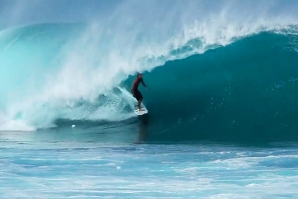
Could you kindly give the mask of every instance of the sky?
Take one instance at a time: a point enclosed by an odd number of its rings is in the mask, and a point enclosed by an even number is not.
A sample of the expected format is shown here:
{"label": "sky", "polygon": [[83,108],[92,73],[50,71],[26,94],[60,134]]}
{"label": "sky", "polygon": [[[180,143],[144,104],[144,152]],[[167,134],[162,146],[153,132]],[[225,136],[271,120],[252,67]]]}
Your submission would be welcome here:
{"label": "sky", "polygon": [[[108,17],[114,13],[114,10],[124,7],[126,9],[126,13],[135,12],[140,7],[141,12],[132,16],[142,17],[143,14],[151,15],[160,14],[155,11],[158,10],[162,12],[161,14],[167,15],[167,7],[178,5],[174,8],[174,13],[169,16],[175,16],[175,11],[178,14],[183,12],[188,13],[190,8],[192,10],[191,15],[204,12],[206,13],[218,10],[219,6],[232,7],[235,12],[236,17],[243,12],[247,12],[252,15],[253,15],[268,11],[262,8],[266,8],[269,4],[271,15],[273,16],[277,14],[281,14],[286,15],[290,14],[296,16],[298,12],[298,0],[250,0],[248,1],[240,0],[175,0],[96,0],[0,0],[0,27],[7,26],[22,25],[38,23],[57,22],[88,22],[101,19]],[[198,9],[198,12],[194,11],[194,8]],[[164,10],[160,9],[164,6]],[[192,4],[196,6],[191,7]]]}
{"label": "sky", "polygon": [[121,4],[122,0],[59,0],[0,0],[0,24],[5,26],[10,25],[16,25],[32,23],[57,22],[84,22],[88,21],[92,17],[93,18],[104,16],[108,16],[112,12],[116,5]]}

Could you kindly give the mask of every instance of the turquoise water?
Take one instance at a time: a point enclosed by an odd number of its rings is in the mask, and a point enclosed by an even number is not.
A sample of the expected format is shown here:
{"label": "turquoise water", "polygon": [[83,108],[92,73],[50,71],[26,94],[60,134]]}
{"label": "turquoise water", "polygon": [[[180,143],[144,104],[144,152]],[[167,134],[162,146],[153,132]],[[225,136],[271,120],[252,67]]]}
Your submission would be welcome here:
{"label": "turquoise water", "polygon": [[[183,2],[179,1],[147,2],[118,1],[111,5],[107,3],[105,12],[100,12],[95,2],[87,1],[75,9],[78,14],[81,7],[90,11],[88,20],[82,16],[77,21],[67,22],[67,11],[74,9],[76,1],[63,13],[57,14],[50,6],[44,16],[34,20],[21,12],[39,11],[48,4],[45,0],[28,7],[25,0],[22,6],[16,3],[14,12],[1,12],[8,20],[0,21],[0,198],[215,198],[298,198],[298,158],[297,153],[298,81],[298,35],[296,1],[262,3],[255,1],[247,3],[235,3],[220,1],[211,5],[206,1]],[[130,93],[130,87],[137,72],[142,72],[149,90],[140,87],[149,114],[139,117],[133,113],[136,102]],[[17,23],[11,23],[23,14],[24,18]],[[57,17],[53,20],[44,20],[49,15]],[[8,17],[9,13],[17,15]]]}
{"label": "turquoise water", "polygon": [[[137,134],[130,132],[116,132],[112,135],[113,131],[106,134],[98,130],[89,132],[85,130],[83,134],[74,130],[57,131],[29,133],[1,133],[1,186],[0,191],[3,198],[71,198],[75,197],[82,198],[98,197],[103,198],[120,198],[124,197],[131,198],[154,198],[158,197],[169,198],[277,198],[297,198],[297,167],[298,161],[296,144],[280,145],[281,144],[268,145],[264,147],[247,147],[232,145],[211,143],[181,144],[131,144],[136,140]],[[119,137],[126,137],[120,142]]]}

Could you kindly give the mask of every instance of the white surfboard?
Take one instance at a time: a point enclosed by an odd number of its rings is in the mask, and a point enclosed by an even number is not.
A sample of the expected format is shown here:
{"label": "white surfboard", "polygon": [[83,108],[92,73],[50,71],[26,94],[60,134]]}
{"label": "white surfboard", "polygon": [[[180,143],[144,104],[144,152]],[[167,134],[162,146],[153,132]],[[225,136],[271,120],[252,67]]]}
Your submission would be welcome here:
{"label": "white surfboard", "polygon": [[137,107],[134,112],[135,112],[135,114],[140,116],[141,115],[147,114],[148,112],[148,110],[144,107],[142,107],[140,111]]}

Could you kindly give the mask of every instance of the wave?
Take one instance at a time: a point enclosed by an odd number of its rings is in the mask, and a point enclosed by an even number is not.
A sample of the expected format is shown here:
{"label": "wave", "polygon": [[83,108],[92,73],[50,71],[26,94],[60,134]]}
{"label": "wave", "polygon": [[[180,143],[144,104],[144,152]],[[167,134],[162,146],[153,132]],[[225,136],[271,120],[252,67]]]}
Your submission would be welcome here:
{"label": "wave", "polygon": [[[296,93],[297,88],[298,72],[296,65],[298,58],[297,46],[298,36],[293,33],[289,34],[273,31],[267,31],[243,38],[226,46],[222,46],[209,50],[204,53],[177,60],[169,61],[163,65],[144,73],[144,79],[149,88],[149,93],[140,88],[144,96],[144,102],[149,111],[150,123],[146,131],[151,132],[146,139],[154,142],[196,140],[229,141],[293,141],[298,139],[296,135],[297,127],[295,120],[298,108],[295,102],[298,97]],[[13,122],[23,122],[22,125],[6,121],[6,127],[13,128],[19,128],[13,130],[32,130],[32,127],[28,127],[23,118],[36,119],[41,128],[57,126],[69,126],[73,123],[90,126],[105,125],[109,120],[109,125],[114,124],[119,127],[118,121],[124,121],[135,116],[133,112],[135,101],[129,92],[134,76],[129,76],[117,86],[107,90],[92,100],[81,99],[73,100],[59,100],[45,103],[26,113],[19,113],[18,117],[22,118]],[[47,123],[39,123],[41,118]],[[37,115],[36,110],[43,110]]]}
{"label": "wave", "polygon": [[[297,62],[298,58],[297,45],[298,38],[296,34],[288,35],[280,34],[270,31],[250,36],[226,46],[211,50],[199,55],[194,55],[185,59],[168,62],[163,66],[156,68],[149,73],[143,75],[151,92],[143,92],[145,102],[150,114],[150,124],[147,131],[151,132],[148,141],[162,142],[169,141],[192,141],[196,140],[256,142],[271,141],[277,142],[298,140],[297,132],[298,128],[296,121],[298,114],[297,98],[298,78]],[[132,78],[123,83],[128,88]]]}
{"label": "wave", "polygon": [[[224,57],[231,56],[229,51],[236,44],[247,41],[255,37],[259,38],[262,32],[269,33],[277,37],[282,36],[292,41],[285,44],[282,48],[286,48],[291,51],[297,51],[297,46],[295,42],[296,14],[286,14],[282,11],[277,15],[271,15],[272,5],[259,4],[259,9],[269,11],[260,13],[252,17],[249,11],[254,10],[254,6],[245,4],[237,5],[219,2],[207,12],[208,3],[198,3],[164,2],[157,6],[155,2],[147,2],[145,7],[142,3],[124,1],[113,12],[109,18],[100,19],[98,23],[93,17],[89,23],[74,24],[58,23],[44,23],[4,29],[0,30],[0,54],[1,60],[0,77],[2,81],[0,88],[0,109],[1,113],[0,130],[28,130],[53,127],[57,126],[56,120],[119,121],[134,117],[131,113],[135,102],[129,93],[130,76],[137,72],[148,72],[148,78],[154,77],[155,81],[148,80],[153,89],[150,93],[155,96],[159,95],[163,97],[162,93],[155,93],[154,89],[168,84],[160,83],[161,75],[156,76],[159,70],[166,74],[172,74],[171,63],[183,63],[177,73],[186,77],[190,76],[187,70],[193,70],[193,74],[201,73],[200,67],[190,67],[189,61],[194,58],[186,58],[194,55],[208,59],[212,53],[219,52]],[[157,113],[156,106],[168,107],[155,98],[146,97],[145,102],[153,116]],[[184,79],[187,88],[192,88],[192,84],[196,85],[203,84],[200,80]],[[173,86],[169,85],[161,90],[168,95]],[[188,92],[178,88],[180,95],[190,97]],[[155,16],[150,14],[147,8],[155,8]],[[190,114],[186,109],[179,109],[184,118],[184,113]],[[243,51],[238,56],[242,57],[250,52]],[[216,62],[218,66],[217,70],[222,71],[220,62]],[[220,55],[217,60],[225,61]],[[210,78],[217,75],[208,74]],[[152,109],[152,100],[155,104]],[[20,125],[8,125],[17,123]],[[168,104],[174,103],[169,100]]]}

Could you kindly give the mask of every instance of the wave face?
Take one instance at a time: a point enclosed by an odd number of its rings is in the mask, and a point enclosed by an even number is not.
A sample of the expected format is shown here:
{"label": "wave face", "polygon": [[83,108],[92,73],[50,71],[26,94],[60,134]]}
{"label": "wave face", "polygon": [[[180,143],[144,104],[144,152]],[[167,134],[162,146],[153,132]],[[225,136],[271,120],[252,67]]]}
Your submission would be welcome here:
{"label": "wave face", "polygon": [[[136,117],[133,113],[135,102],[129,91],[133,75],[137,72],[143,72],[150,91],[144,94],[145,98],[144,102],[150,113],[150,124],[148,128],[152,133],[148,139],[155,140],[181,140],[204,139],[218,140],[243,139],[256,139],[256,135],[260,135],[260,139],[295,139],[295,102],[297,50],[297,12],[290,11],[297,6],[295,1],[287,6],[278,1],[270,3],[235,3],[219,1],[211,6],[207,1],[188,2],[172,1],[138,3],[131,1],[120,1],[110,12],[108,16],[89,16],[86,23],[42,23],[27,25],[7,25],[0,30],[0,76],[1,80],[0,91],[0,131],[27,131],[61,126],[61,121],[80,121],[98,125],[105,120],[114,124]],[[150,14],[153,8],[156,15]],[[284,131],[286,136],[279,133]]]}
{"label": "wave face", "polygon": [[298,39],[297,35],[285,35],[272,32],[264,32],[243,39],[227,46],[208,51],[201,55],[195,55],[185,59],[169,62],[163,66],[155,69],[150,73],[144,75],[151,92],[144,92],[145,101],[150,114],[150,127],[152,132],[158,132],[151,135],[149,139],[156,141],[207,140],[218,141],[298,141],[297,131],[298,127],[296,120],[298,116],[297,94],[298,84],[298,71],[297,67],[298,53],[296,48]]}

